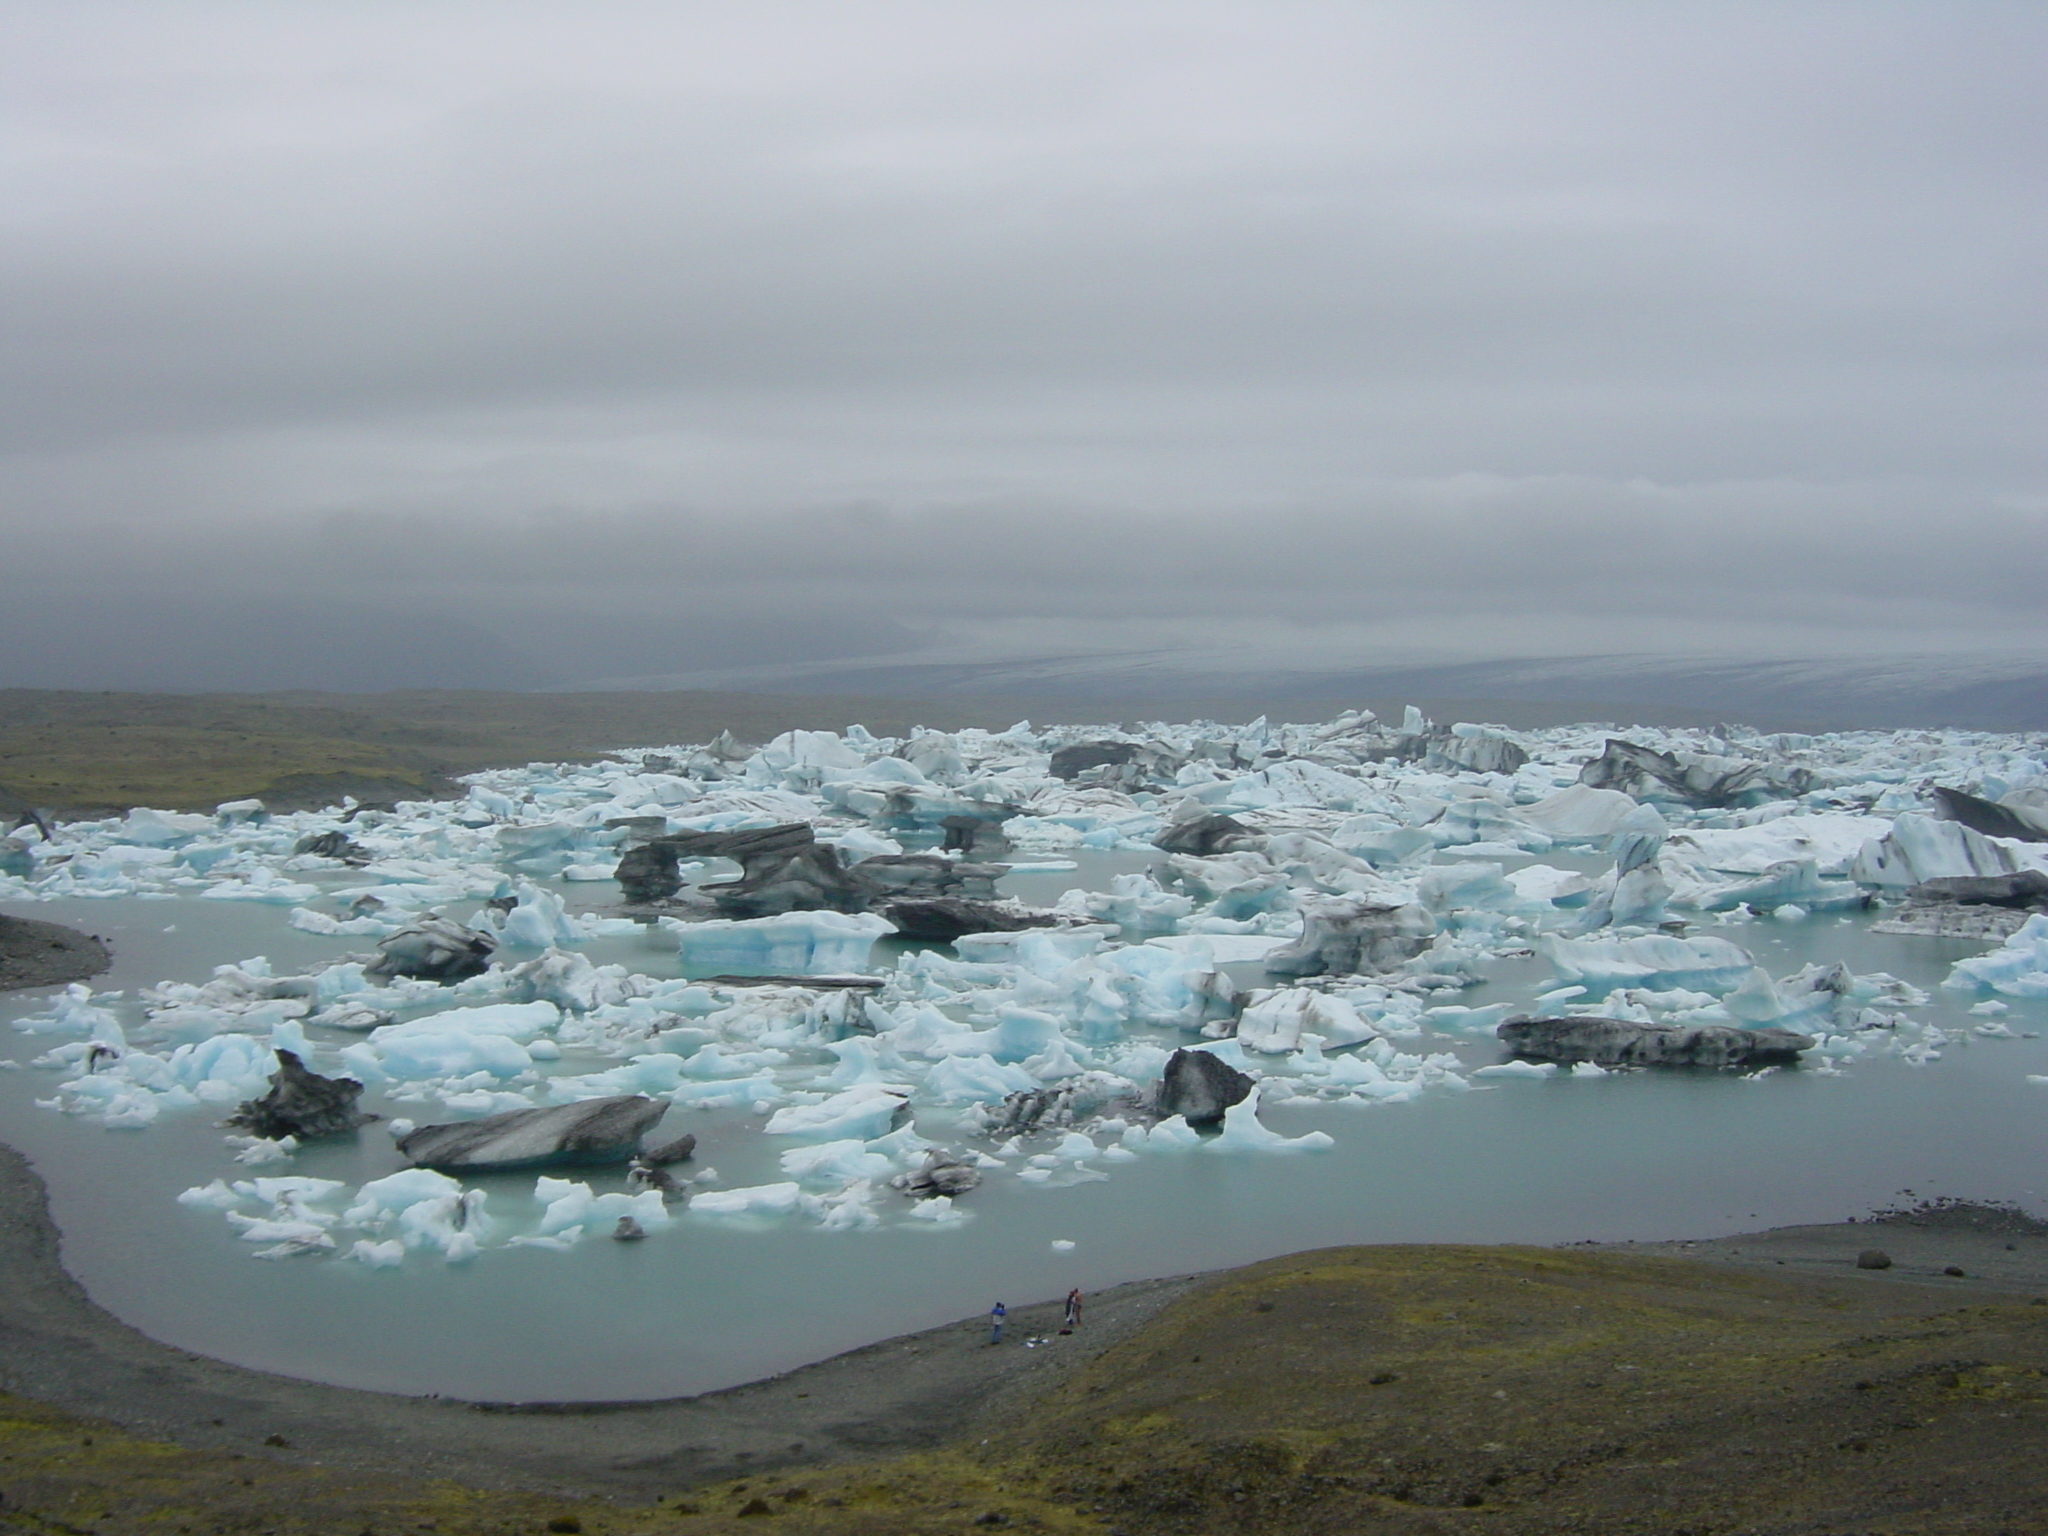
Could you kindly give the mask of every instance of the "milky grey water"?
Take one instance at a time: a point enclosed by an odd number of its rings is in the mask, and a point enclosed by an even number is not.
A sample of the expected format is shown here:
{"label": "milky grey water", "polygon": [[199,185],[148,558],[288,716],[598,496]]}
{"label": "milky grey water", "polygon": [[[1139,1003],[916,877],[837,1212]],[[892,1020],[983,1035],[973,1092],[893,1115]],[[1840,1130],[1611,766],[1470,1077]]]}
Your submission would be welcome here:
{"label": "milky grey water", "polygon": [[[1334,1151],[1293,1156],[1161,1156],[1105,1165],[1109,1181],[1048,1190],[997,1177],[964,1201],[975,1219],[956,1229],[833,1232],[789,1224],[690,1223],[643,1243],[588,1242],[567,1253],[497,1248],[462,1266],[414,1261],[387,1271],[319,1258],[256,1263],[217,1213],[176,1205],[179,1190],[220,1177],[289,1173],[364,1182],[401,1166],[382,1131],[304,1149],[287,1169],[234,1165],[210,1111],[168,1112],[146,1131],[110,1131],[33,1106],[59,1079],[41,1070],[0,1071],[0,1136],[29,1155],[49,1185],[68,1267],[103,1306],[162,1341],[256,1367],[356,1386],[487,1399],[635,1398],[696,1392],[753,1378],[896,1333],[1011,1304],[1334,1243],[1416,1241],[1556,1242],[1701,1236],[1861,1213],[1905,1190],[2047,1204],[2048,1090],[2026,1074],[2048,1074],[2048,1040],[1964,1037],[1927,1066],[1857,1059],[1842,1077],[1791,1069],[1756,1078],[1704,1073],[1625,1073],[1601,1078],[1477,1079],[1474,1090],[1379,1106],[1268,1107],[1263,1118],[1288,1135],[1319,1126],[1337,1138]],[[94,986],[133,989],[167,979],[205,980],[214,965],[265,953],[280,972],[327,960],[366,943],[294,932],[283,908],[183,899],[47,902],[30,913],[111,937],[117,969]],[[1813,959],[1891,972],[1934,993],[1919,1017],[1967,1031],[1970,996],[1937,990],[1952,960],[1981,946],[1870,934],[1863,918],[1716,927],[1780,976]],[[727,1187],[781,1178],[766,1139],[723,1134],[761,1121],[740,1110],[690,1115]],[[1008,888],[1031,900],[1151,862],[1132,854],[1084,856],[1077,872],[1011,876]],[[1550,972],[1540,960],[1506,961],[1457,1003],[1525,1002]],[[592,958],[675,975],[673,943],[656,934],[587,946]],[[528,1209],[532,1174],[484,1180],[494,1212]],[[1472,1067],[1500,1058],[1489,1040],[1433,1036],[1425,1048],[1454,1050]],[[0,1029],[0,1052],[22,1062],[54,1042]],[[2013,1030],[2048,1032],[2048,1004],[2012,1002]],[[0,999],[5,1020],[47,1008],[44,991]],[[599,1191],[621,1183],[602,1169],[590,1177]]]}

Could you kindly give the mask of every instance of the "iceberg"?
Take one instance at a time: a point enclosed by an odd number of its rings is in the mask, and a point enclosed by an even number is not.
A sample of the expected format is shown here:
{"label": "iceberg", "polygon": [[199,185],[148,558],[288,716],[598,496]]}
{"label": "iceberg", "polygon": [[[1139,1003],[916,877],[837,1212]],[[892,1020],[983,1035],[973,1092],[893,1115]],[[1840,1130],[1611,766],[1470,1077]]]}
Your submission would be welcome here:
{"label": "iceberg", "polygon": [[1727,941],[1713,938],[1687,939],[1658,935],[1621,939],[1574,939],[1548,936],[1539,946],[1563,985],[1583,985],[1592,994],[1627,987],[1666,990],[1683,987],[1718,994],[1737,986],[1755,967],[1750,953]]}
{"label": "iceberg", "polygon": [[665,922],[676,935],[682,962],[692,970],[775,975],[835,975],[862,972],[876,940],[894,931],[888,919],[872,914],[845,914],[827,911],[802,911],[755,919],[718,919],[695,923]]}
{"label": "iceberg", "polygon": [[1305,1036],[1316,1036],[1322,1048],[1333,1049],[1356,1045],[1377,1037],[1377,1033],[1343,997],[1305,988],[1287,988],[1261,994],[1257,992],[1237,1022],[1236,1038],[1246,1050],[1273,1055],[1289,1054],[1303,1049]]}
{"label": "iceberg", "polygon": [[1575,783],[1519,810],[1519,816],[1558,843],[1604,843],[1639,806],[1634,797],[1616,790]]}
{"label": "iceberg", "polygon": [[1943,987],[1960,991],[1995,992],[2003,996],[2018,998],[2048,998],[2048,915],[2035,913],[1998,948],[1987,954],[1956,961]]}
{"label": "iceberg", "polygon": [[1261,1087],[1255,1085],[1250,1095],[1224,1111],[1221,1131],[1203,1145],[1203,1151],[1224,1154],[1249,1151],[1294,1153],[1327,1149],[1335,1145],[1334,1138],[1321,1131],[1311,1131],[1296,1137],[1286,1137],[1265,1127],[1257,1115]]}
{"label": "iceberg", "polygon": [[1886,835],[1863,846],[1849,870],[1853,880],[1897,891],[1938,878],[2013,875],[2024,869],[2048,869],[2048,858],[2039,846],[1992,839],[1960,823],[1918,814],[1901,814]]}
{"label": "iceberg", "polygon": [[397,1138],[398,1151],[417,1167],[497,1172],[558,1163],[614,1163],[627,1161],[643,1136],[662,1118],[668,1106],[660,1101],[636,1095],[623,1095],[549,1107],[521,1109],[472,1121],[416,1128]]}
{"label": "iceberg", "polygon": [[1435,934],[1436,923],[1422,906],[1369,897],[1316,900],[1303,904],[1303,937],[1266,957],[1265,969],[1275,975],[1299,976],[1355,974],[1389,970],[1423,951]]}
{"label": "iceberg", "polygon": [[869,1142],[886,1134],[908,1098],[908,1090],[875,1084],[864,1084],[811,1104],[791,1106],[777,1111],[764,1126],[765,1133],[825,1141],[852,1139]]}
{"label": "iceberg", "polygon": [[693,1214],[716,1216],[772,1216],[785,1215],[797,1209],[803,1197],[800,1185],[794,1181],[700,1193],[693,1198],[690,1209]]}

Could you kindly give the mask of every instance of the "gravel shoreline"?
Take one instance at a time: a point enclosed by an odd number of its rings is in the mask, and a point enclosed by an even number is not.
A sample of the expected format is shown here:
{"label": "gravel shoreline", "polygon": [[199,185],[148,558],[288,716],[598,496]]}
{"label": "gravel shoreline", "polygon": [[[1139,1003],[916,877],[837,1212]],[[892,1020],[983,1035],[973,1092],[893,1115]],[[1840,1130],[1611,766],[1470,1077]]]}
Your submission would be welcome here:
{"label": "gravel shoreline", "polygon": [[104,940],[58,924],[0,913],[0,991],[56,986],[83,980],[108,970],[112,959]]}

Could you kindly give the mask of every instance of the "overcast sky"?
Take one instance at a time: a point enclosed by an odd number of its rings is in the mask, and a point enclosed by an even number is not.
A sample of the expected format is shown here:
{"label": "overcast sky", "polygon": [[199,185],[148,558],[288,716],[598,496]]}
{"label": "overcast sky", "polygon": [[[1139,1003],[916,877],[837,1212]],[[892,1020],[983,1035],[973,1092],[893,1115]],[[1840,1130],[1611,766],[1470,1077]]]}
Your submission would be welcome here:
{"label": "overcast sky", "polygon": [[78,686],[569,682],[1006,636],[1080,644],[1323,632],[1409,654],[1537,654],[1565,649],[1953,650],[2048,640],[2048,432],[2043,432],[2048,6],[2023,3],[1450,3],[853,3],[0,3],[0,529],[8,539],[0,682]]}

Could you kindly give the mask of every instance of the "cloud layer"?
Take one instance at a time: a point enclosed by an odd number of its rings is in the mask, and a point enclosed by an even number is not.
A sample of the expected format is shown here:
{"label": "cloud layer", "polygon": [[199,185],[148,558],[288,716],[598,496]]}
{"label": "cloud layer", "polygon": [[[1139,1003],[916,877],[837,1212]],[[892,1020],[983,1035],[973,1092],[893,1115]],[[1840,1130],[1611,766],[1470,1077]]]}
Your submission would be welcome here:
{"label": "cloud layer", "polygon": [[1097,5],[760,4],[743,7],[91,5],[17,11],[1,75],[0,527],[14,551],[9,683],[382,686],[411,659],[443,681],[560,682],[895,648],[995,621],[1107,634],[1129,619],[1347,625],[1397,645],[1510,656],[1616,629],[1638,647],[1933,648],[2038,644],[2048,492],[2041,419],[2048,18],[2034,5]]}

